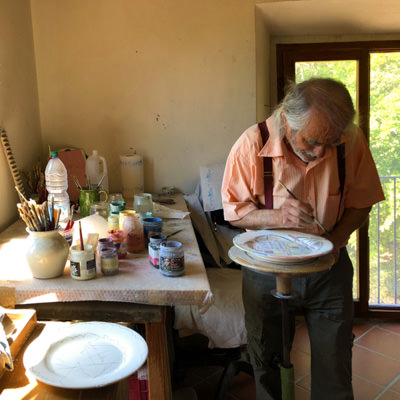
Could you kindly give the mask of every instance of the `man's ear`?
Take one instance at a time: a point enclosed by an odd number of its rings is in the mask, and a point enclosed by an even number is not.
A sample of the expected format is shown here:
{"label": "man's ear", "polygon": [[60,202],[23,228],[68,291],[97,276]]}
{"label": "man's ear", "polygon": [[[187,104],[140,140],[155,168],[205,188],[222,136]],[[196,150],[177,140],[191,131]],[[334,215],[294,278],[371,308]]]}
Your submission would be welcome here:
{"label": "man's ear", "polygon": [[283,110],[282,110],[280,115],[285,129],[285,136],[286,136],[290,133],[291,129],[288,123],[285,115],[285,111]]}

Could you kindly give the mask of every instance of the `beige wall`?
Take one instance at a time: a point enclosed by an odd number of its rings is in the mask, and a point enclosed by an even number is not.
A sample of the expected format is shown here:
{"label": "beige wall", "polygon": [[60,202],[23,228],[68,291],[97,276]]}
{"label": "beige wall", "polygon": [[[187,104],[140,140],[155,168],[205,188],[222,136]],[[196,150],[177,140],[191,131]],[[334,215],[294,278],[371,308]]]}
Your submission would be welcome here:
{"label": "beige wall", "polygon": [[173,185],[190,194],[198,181],[200,166],[224,161],[231,146],[241,132],[256,120],[256,108],[254,0],[203,0],[199,2],[176,0],[63,0],[31,0],[43,144],[43,152],[50,146],[54,148],[73,146],[83,148],[88,154],[95,148],[106,158],[110,175],[110,191],[121,191],[119,155],[128,153],[131,147],[145,157],[145,191],[158,191],[163,185]]}
{"label": "beige wall", "polygon": [[[26,169],[33,165],[39,156],[45,161],[49,144],[54,149],[73,146],[83,148],[88,154],[95,148],[106,158],[110,174],[110,191],[121,191],[119,156],[132,148],[145,157],[145,191],[158,191],[163,185],[175,185],[184,192],[192,193],[199,178],[199,166],[224,162],[233,143],[245,128],[269,114],[276,97],[275,42],[349,40],[353,38],[336,35],[330,38],[312,37],[280,38],[270,37],[258,0],[208,0],[196,1],[170,0],[0,0],[0,123],[7,131],[19,168]],[[0,211],[0,230],[16,218],[16,192],[2,151],[0,157],[0,184],[2,196]],[[375,35],[364,39],[379,38]]]}
{"label": "beige wall", "polygon": [[[41,154],[42,146],[41,141],[35,68],[30,7],[30,0],[0,0],[0,127],[6,130],[7,134],[18,168],[22,170],[28,170],[38,159]],[[16,205],[18,199],[12,178],[4,152],[0,149],[0,231],[17,218],[17,210]]]}
{"label": "beige wall", "polygon": [[256,113],[257,121],[261,121],[271,114],[272,109],[271,105],[270,90],[270,71],[271,67],[270,60],[270,36],[266,22],[258,5],[256,5],[255,12],[255,22],[256,44],[256,86],[257,90]]}

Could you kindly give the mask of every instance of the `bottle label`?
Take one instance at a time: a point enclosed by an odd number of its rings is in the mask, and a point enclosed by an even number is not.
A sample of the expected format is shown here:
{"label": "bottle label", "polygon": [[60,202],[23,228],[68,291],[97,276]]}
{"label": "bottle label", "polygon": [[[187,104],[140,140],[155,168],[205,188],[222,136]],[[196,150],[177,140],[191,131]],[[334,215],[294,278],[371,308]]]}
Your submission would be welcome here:
{"label": "bottle label", "polygon": [[148,246],[149,256],[149,261],[151,265],[158,268],[159,266],[159,245],[157,246],[153,244],[151,244]]}
{"label": "bottle label", "polygon": [[70,261],[70,265],[71,277],[78,279],[84,280],[87,279],[92,279],[96,274],[96,263],[94,258],[85,262],[84,260],[80,261]]}
{"label": "bottle label", "polygon": [[171,258],[160,255],[159,260],[159,268],[161,273],[168,276],[178,276],[183,274],[184,272],[184,257],[171,257]]}

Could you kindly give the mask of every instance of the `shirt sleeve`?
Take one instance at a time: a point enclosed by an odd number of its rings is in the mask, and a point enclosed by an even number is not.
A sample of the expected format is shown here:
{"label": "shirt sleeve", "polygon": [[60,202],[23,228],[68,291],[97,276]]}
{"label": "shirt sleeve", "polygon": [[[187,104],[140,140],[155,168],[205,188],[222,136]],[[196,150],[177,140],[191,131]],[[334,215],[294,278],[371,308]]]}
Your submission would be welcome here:
{"label": "shirt sleeve", "polygon": [[354,145],[350,150],[349,154],[346,158],[346,178],[344,204],[344,208],[365,208],[373,205],[385,199],[377,169],[371,153],[364,135],[360,130]]}
{"label": "shirt sleeve", "polygon": [[262,162],[261,158],[257,156],[262,146],[261,137],[258,128],[254,125],[244,132],[233,146],[228,157],[225,168],[221,191],[221,194],[225,220],[232,221],[240,219],[251,211],[258,209],[259,202],[257,197],[256,176]]}

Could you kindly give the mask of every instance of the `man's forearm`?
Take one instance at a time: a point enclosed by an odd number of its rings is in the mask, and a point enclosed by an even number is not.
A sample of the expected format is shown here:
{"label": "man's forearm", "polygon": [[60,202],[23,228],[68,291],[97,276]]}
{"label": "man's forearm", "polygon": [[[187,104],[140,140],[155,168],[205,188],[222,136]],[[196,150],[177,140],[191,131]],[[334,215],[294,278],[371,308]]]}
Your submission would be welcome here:
{"label": "man's forearm", "polygon": [[244,216],[240,220],[230,221],[231,225],[241,228],[246,229],[255,230],[260,229],[264,229],[270,227],[282,227],[282,218],[280,210],[261,209],[257,209],[252,211]]}
{"label": "man's forearm", "polygon": [[346,243],[351,234],[363,224],[367,217],[372,207],[358,209],[356,208],[351,208],[345,209],[344,213],[341,219],[334,229],[327,238],[334,243],[335,247],[339,248],[343,247]]}

